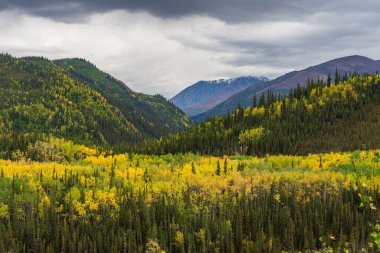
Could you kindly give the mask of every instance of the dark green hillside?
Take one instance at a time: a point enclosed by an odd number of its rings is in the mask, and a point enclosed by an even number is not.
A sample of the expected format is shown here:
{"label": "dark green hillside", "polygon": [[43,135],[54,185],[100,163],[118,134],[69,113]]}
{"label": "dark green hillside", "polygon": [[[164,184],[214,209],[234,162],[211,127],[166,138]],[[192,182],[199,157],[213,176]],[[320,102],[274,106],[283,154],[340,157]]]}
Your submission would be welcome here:
{"label": "dark green hillside", "polygon": [[134,92],[123,83],[108,74],[101,71],[94,65],[82,59],[63,59],[54,62],[69,72],[75,78],[79,79],[93,88],[103,95],[107,99],[108,103],[116,107],[127,120],[133,123],[142,135],[149,138],[156,138],[184,129],[189,126],[189,119],[183,112],[174,106],[163,97],[159,95],[153,96]]}
{"label": "dark green hillside", "polygon": [[361,149],[375,148],[380,146],[380,75],[372,76],[361,76],[355,75],[348,80],[333,84],[329,84],[322,81],[318,83],[311,82],[304,88],[299,86],[293,90],[285,97],[278,97],[270,92],[257,99],[259,106],[254,108],[246,108],[238,107],[236,111],[223,118],[217,117],[194,127],[183,133],[172,135],[159,141],[153,142],[137,149],[139,152],[156,154],[193,152],[197,153],[218,155],[239,153],[252,155],[279,154],[300,154]]}
{"label": "dark green hillside", "polygon": [[2,151],[15,148],[22,148],[22,144],[17,142],[18,137],[37,138],[51,134],[57,137],[63,137],[79,143],[90,145],[116,145],[122,142],[134,143],[142,139],[142,135],[138,131],[128,120],[117,116],[114,110],[99,93],[77,80],[71,78],[62,69],[46,59],[40,58],[27,58],[19,59],[8,56],[0,55],[0,120],[1,124],[0,131],[2,139],[16,142],[12,144],[2,141]]}
{"label": "dark green hillside", "polygon": [[[52,136],[67,139],[90,146],[94,145],[117,150],[142,141],[177,131],[186,127],[189,123],[188,118],[177,108],[160,96],[151,96],[135,93],[130,90],[122,83],[93,67],[91,68],[85,66],[93,66],[87,62],[82,69],[81,76],[73,75],[74,71],[68,72],[57,64],[44,58],[33,57],[23,58],[15,58],[8,55],[0,55],[0,149],[2,157],[10,157],[11,153],[18,149],[25,150],[29,143]],[[85,61],[77,60],[78,64]]]}

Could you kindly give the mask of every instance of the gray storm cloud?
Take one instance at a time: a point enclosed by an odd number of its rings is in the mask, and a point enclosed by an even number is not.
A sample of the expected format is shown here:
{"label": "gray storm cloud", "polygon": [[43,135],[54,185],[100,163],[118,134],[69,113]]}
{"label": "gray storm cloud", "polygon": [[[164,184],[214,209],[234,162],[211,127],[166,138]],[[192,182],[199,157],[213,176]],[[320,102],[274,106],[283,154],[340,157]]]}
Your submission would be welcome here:
{"label": "gray storm cloud", "polygon": [[380,59],[380,20],[378,12],[380,8],[380,0],[337,0],[333,1],[321,0],[312,1],[308,0],[190,0],[91,0],[72,1],[50,0],[0,0],[0,51],[10,53],[17,56],[40,55],[50,58],[79,57],[88,59],[101,68],[125,82],[135,90],[152,94],[159,93],[169,97],[198,80],[225,78],[243,75],[254,75],[274,78],[289,71],[302,68],[338,57],[357,54],[367,56],[374,59]]}
{"label": "gray storm cloud", "polygon": [[75,16],[82,16],[94,12],[102,13],[115,10],[141,11],[145,11],[162,18],[176,18],[188,15],[203,15],[217,18],[226,22],[244,22],[252,20],[300,20],[309,15],[319,12],[331,12],[337,14],[351,12],[351,13],[362,12],[371,12],[375,13],[379,10],[380,4],[377,0],[360,1],[350,0],[317,0],[313,1],[307,0],[220,0],[157,0],[71,0],[2,0],[0,4],[0,9],[6,10],[13,9],[19,9],[24,10],[33,14],[54,18],[61,18]]}

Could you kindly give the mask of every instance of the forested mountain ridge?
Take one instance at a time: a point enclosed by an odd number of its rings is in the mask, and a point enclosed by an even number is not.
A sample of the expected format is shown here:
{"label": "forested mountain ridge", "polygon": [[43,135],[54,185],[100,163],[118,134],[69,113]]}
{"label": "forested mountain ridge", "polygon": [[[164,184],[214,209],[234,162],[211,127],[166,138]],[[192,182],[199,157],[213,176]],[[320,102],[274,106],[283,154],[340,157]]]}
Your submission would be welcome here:
{"label": "forested mountain ridge", "polygon": [[174,104],[180,108],[190,116],[195,116],[204,112],[210,109],[237,93],[251,86],[259,83],[264,82],[270,80],[265,77],[242,76],[242,77],[233,78],[229,79],[223,79],[208,81],[200,81],[190,86],[183,90],[171,99],[170,99]]}
{"label": "forested mountain ridge", "polygon": [[308,81],[312,79],[316,81],[319,79],[326,81],[329,77],[334,81],[336,71],[341,77],[355,73],[362,74],[368,73],[369,74],[376,74],[377,71],[380,71],[380,61],[376,61],[366,57],[355,55],[336,59],[298,71],[292,71],[273,80],[255,85],[247,88],[232,96],[208,111],[193,118],[196,121],[201,122],[214,116],[226,115],[228,111],[233,111],[239,104],[246,108],[252,104],[252,99],[255,94],[258,96],[263,93],[269,90],[276,93],[283,94],[287,92],[292,88],[295,88],[299,83],[302,87],[306,85]]}
{"label": "forested mountain ridge", "polygon": [[3,157],[9,157],[13,151],[26,149],[29,144],[51,135],[55,137],[68,139],[78,143],[91,146],[110,147],[117,149],[139,142],[143,140],[156,137],[160,134],[166,134],[177,131],[188,124],[188,118],[179,110],[159,96],[151,96],[134,93],[113,78],[109,77],[111,88],[118,84],[118,89],[122,89],[131,94],[147,100],[148,114],[153,107],[157,107],[156,111],[168,111],[180,118],[172,121],[179,123],[174,128],[174,124],[168,125],[157,123],[156,129],[161,129],[153,133],[148,131],[149,127],[143,128],[144,124],[151,125],[154,121],[149,120],[150,114],[135,115],[135,117],[141,117],[141,122],[132,117],[127,117],[127,112],[115,106],[117,102],[122,101],[122,97],[114,103],[112,95],[107,94],[108,89],[95,88],[90,84],[92,80],[100,80],[103,76],[99,75],[84,81],[65,70],[57,64],[47,59],[35,57],[17,58],[1,54],[0,59],[0,137],[1,141],[0,148]]}
{"label": "forested mountain ridge", "polygon": [[237,153],[251,155],[280,154],[303,154],[336,151],[344,151],[360,149],[375,148],[380,146],[380,75],[366,75],[360,76],[356,74],[350,78],[344,77],[337,79],[337,84],[320,80],[316,82],[310,80],[306,87],[298,86],[289,92],[288,96],[280,96],[270,92],[258,98],[254,97],[258,106],[246,108],[240,106],[233,112],[225,117],[216,117],[201,124],[197,125],[182,133],[175,134],[146,145],[137,150],[144,153],[158,154],[191,152],[205,154],[220,155]]}
{"label": "forested mountain ridge", "polygon": [[63,68],[75,78],[80,80],[96,90],[105,97],[109,104],[117,108],[128,121],[132,122],[142,135],[151,138],[158,138],[167,134],[183,130],[190,125],[190,119],[179,109],[160,95],[153,96],[135,92],[128,88],[125,84],[106,73],[100,70],[94,65],[87,61],[82,59],[75,58],[73,59],[66,59],[56,60],[53,62]]}

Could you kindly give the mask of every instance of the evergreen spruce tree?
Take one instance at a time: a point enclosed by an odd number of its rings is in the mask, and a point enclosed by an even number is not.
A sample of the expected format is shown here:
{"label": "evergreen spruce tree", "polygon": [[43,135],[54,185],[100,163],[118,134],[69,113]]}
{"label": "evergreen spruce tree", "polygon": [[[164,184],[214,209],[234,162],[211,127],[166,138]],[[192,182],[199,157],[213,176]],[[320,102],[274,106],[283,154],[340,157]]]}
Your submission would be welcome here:
{"label": "evergreen spruce tree", "polygon": [[327,82],[327,83],[328,88],[331,84],[332,80],[330,72],[328,73]]}
{"label": "evergreen spruce tree", "polygon": [[224,163],[224,174],[227,174],[228,167],[228,163],[227,158],[225,158]]}
{"label": "evergreen spruce tree", "polygon": [[254,109],[257,105],[257,99],[256,92],[253,97],[252,109],[253,107]]}
{"label": "evergreen spruce tree", "polygon": [[334,83],[337,84],[340,82],[340,76],[337,68],[336,67],[335,74],[335,78]]}
{"label": "evergreen spruce tree", "polygon": [[193,161],[191,164],[191,168],[192,174],[196,175],[194,174],[196,174],[196,169]]}
{"label": "evergreen spruce tree", "polygon": [[218,176],[220,176],[221,172],[221,168],[219,160],[218,159],[217,166],[215,174]]}

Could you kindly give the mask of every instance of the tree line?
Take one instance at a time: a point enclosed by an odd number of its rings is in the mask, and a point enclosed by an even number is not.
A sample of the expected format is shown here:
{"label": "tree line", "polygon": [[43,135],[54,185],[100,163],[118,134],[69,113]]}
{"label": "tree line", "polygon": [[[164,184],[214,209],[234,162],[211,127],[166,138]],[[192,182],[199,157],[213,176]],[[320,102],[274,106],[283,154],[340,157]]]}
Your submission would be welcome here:
{"label": "tree line", "polygon": [[239,107],[233,112],[224,117],[216,117],[196,126],[192,126],[189,130],[140,145],[135,146],[131,151],[149,154],[183,153],[190,152],[211,155],[238,154],[255,155],[262,156],[266,154],[305,154],[319,152],[343,151],[374,148],[380,146],[380,112],[379,108],[380,98],[380,75],[361,75],[355,74],[350,77],[345,76],[340,77],[338,73],[335,77],[336,84],[332,82],[331,77],[326,81],[320,80],[314,81],[310,79],[305,87],[298,86],[286,95],[275,94],[269,91],[265,94],[253,98],[253,106],[246,108]]}

